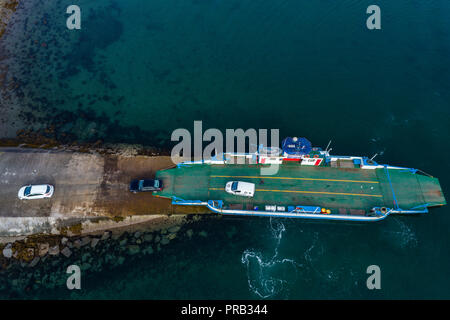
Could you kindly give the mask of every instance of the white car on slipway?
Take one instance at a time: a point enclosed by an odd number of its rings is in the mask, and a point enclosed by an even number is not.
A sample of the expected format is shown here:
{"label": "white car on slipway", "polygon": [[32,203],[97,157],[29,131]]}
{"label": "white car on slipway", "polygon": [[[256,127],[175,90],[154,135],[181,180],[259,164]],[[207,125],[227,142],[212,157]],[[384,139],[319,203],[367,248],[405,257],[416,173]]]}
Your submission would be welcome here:
{"label": "white car on slipway", "polygon": [[54,191],[54,187],[52,185],[46,184],[42,184],[44,185],[32,185],[24,186],[19,190],[18,195],[19,199],[23,200],[26,199],[39,199],[48,198],[52,197]]}

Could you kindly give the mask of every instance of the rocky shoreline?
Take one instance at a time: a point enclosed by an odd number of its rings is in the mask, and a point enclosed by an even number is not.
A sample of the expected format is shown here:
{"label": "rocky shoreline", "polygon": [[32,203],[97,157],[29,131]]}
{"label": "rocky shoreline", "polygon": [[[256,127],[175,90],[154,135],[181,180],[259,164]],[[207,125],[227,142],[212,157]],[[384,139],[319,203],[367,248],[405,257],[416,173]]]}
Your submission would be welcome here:
{"label": "rocky shoreline", "polygon": [[194,231],[195,227],[190,224],[206,218],[196,215],[180,219],[177,224],[166,224],[163,228],[144,226],[130,230],[109,230],[90,235],[69,237],[65,236],[32,236],[22,240],[0,246],[0,296],[11,298],[19,298],[33,291],[60,288],[64,289],[68,275],[66,271],[69,265],[78,265],[82,273],[91,275],[106,270],[111,270],[131,260],[159,253],[165,246],[178,241],[189,241],[193,236],[206,237],[207,231]]}
{"label": "rocky shoreline", "polygon": [[170,151],[163,149],[149,146],[145,146],[141,144],[111,143],[106,143],[101,140],[98,140],[94,142],[89,142],[73,141],[69,143],[66,141],[60,141],[56,135],[54,126],[49,127],[44,129],[34,130],[29,129],[25,130],[24,129],[16,131],[16,137],[12,138],[4,138],[0,137],[0,147],[9,147],[32,148],[52,150],[63,151],[87,153],[93,153],[115,155],[126,157],[131,157],[140,155],[147,156],[165,156],[170,155]]}

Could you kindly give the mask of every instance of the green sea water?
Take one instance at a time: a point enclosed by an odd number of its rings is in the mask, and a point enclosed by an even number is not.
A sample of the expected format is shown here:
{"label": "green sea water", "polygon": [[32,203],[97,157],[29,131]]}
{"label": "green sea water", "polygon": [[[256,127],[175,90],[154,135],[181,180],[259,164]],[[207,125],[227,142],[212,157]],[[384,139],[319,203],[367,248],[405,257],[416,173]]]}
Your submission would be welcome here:
{"label": "green sea water", "polygon": [[[450,175],[448,142],[450,134],[450,3],[445,0],[398,1],[330,0],[305,1],[301,0],[115,0],[78,1],[82,11],[82,30],[67,30],[65,9],[72,1],[30,1],[20,2],[0,42],[3,53],[0,65],[8,65],[8,79],[20,82],[20,87],[2,96],[1,104],[18,106],[23,127],[54,126],[56,138],[70,140],[140,143],[169,149],[171,132],[177,128],[192,129],[194,120],[203,120],[203,128],[280,129],[280,136],[306,136],[314,145],[323,147],[332,139],[333,154],[377,156],[378,162],[421,169],[439,178],[445,195],[449,194]],[[87,275],[82,291],[72,292],[64,289],[41,293],[36,298],[156,298],[287,299],[341,298],[450,298],[450,271],[449,208],[432,209],[430,214],[413,217],[392,217],[374,224],[314,223],[299,220],[254,218],[227,218],[201,221],[196,228],[207,231],[207,236],[171,244],[158,254],[107,272]],[[383,289],[371,291],[366,288],[366,267],[380,265]],[[366,8],[375,3],[381,8],[381,30],[368,30]],[[10,117],[1,126],[17,126]]]}

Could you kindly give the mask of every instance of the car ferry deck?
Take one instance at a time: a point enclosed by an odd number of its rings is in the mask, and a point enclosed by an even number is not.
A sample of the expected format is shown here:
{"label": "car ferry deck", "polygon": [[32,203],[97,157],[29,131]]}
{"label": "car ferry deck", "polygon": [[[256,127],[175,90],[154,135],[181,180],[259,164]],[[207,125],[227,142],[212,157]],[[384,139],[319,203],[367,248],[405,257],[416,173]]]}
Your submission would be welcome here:
{"label": "car ferry deck", "polygon": [[[361,158],[341,157],[334,158],[323,152],[321,157],[282,161],[275,175],[263,175],[263,169],[268,167],[259,156],[255,164],[229,164],[225,161],[219,161],[183,163],[175,168],[157,172],[157,177],[165,186],[163,190],[155,193],[156,196],[171,198],[173,204],[184,205],[204,205],[216,213],[232,214],[312,218],[338,220],[374,221],[383,219],[391,213],[423,213],[428,212],[427,208],[446,204],[438,179],[421,173],[414,169],[379,165],[373,161]],[[254,197],[241,197],[225,192],[225,185],[230,181],[241,181],[255,184]],[[304,160],[323,161],[320,165],[300,165]]]}

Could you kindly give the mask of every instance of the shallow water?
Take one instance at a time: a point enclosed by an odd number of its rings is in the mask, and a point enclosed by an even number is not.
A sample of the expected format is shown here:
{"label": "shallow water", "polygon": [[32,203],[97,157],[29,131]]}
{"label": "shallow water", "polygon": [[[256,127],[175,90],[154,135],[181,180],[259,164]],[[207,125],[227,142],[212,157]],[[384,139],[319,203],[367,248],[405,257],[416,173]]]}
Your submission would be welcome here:
{"label": "shallow water", "polygon": [[[365,27],[366,9],[372,2],[362,0],[330,1],[207,0],[91,1],[82,4],[82,30],[67,31],[65,9],[72,1],[29,1],[20,3],[0,41],[0,47],[7,57],[0,61],[0,66],[9,66],[8,79],[20,83],[19,89],[2,91],[1,107],[11,106],[21,112],[21,120],[2,111],[2,129],[54,124],[58,139],[139,143],[169,148],[171,132],[177,128],[193,129],[193,120],[203,120],[203,128],[279,128],[281,136],[307,136],[315,145],[324,147],[331,138],[334,154],[377,155],[377,162],[419,168],[439,178],[446,195],[450,180],[448,158],[450,83],[450,2],[443,0],[415,1],[378,1],[382,14],[382,30],[370,31]],[[56,297],[98,298],[450,298],[450,280],[446,275],[450,267],[448,206],[419,217],[393,217],[371,225],[322,224],[293,220],[223,218],[199,223],[199,227],[208,230],[208,238],[198,237],[187,243],[173,243],[160,253],[113,271],[91,276],[80,293],[61,290]],[[366,267],[372,264],[380,265],[382,273],[382,290],[375,292],[366,289]],[[52,297],[56,293],[46,292],[37,297]]]}

